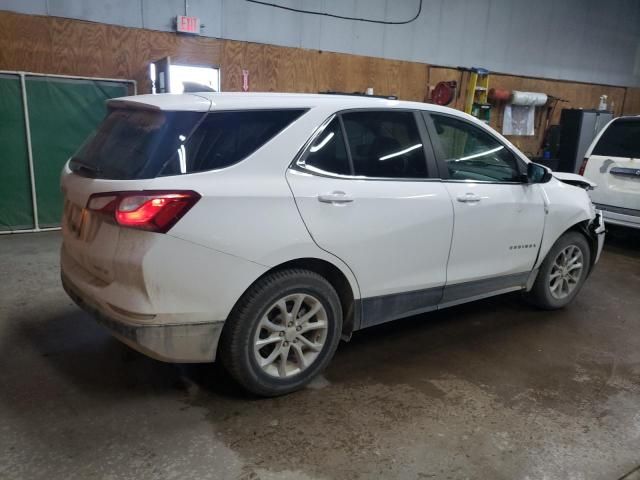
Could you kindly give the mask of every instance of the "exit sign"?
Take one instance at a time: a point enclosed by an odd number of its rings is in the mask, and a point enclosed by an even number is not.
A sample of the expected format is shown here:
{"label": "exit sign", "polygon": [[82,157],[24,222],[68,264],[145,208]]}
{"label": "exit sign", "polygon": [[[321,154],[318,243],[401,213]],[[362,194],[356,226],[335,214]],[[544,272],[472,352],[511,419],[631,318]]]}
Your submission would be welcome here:
{"label": "exit sign", "polygon": [[176,16],[176,30],[177,32],[193,34],[200,35],[200,21],[198,17],[184,16]]}

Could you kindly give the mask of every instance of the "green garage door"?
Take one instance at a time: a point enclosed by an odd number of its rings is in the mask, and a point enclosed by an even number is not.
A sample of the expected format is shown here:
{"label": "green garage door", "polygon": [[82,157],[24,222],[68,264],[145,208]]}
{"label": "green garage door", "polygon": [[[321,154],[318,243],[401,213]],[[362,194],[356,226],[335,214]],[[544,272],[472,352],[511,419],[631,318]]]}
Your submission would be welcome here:
{"label": "green garage door", "polygon": [[34,227],[30,186],[25,123],[21,92],[20,77],[16,75],[0,74],[0,230],[30,229]]}
{"label": "green garage door", "polygon": [[[134,93],[129,90],[131,82],[92,80],[26,75],[25,81],[32,149],[39,228],[59,226],[62,209],[62,198],[59,187],[60,172],[65,162],[96,127],[106,113],[106,100]],[[0,231],[24,230],[36,227],[32,205],[26,134],[20,75],[0,74],[0,162],[2,166],[0,177]]]}

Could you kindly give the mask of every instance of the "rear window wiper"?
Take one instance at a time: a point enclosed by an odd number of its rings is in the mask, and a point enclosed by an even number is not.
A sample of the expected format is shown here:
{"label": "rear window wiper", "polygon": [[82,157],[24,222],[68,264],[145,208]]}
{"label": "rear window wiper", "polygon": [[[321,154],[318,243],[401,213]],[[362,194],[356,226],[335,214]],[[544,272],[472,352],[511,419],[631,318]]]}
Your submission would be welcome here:
{"label": "rear window wiper", "polygon": [[95,175],[102,173],[102,171],[99,167],[92,165],[86,163],[81,161],[76,158],[71,158],[69,165],[72,171],[85,170]]}

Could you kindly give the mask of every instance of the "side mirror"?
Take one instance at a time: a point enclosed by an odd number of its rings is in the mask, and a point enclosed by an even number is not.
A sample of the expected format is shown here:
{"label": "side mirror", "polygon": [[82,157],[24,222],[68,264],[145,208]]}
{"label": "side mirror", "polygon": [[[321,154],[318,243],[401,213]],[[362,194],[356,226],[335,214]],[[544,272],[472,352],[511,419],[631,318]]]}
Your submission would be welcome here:
{"label": "side mirror", "polygon": [[527,166],[527,177],[528,183],[545,183],[551,180],[552,176],[551,170],[544,166],[536,163],[530,162]]}

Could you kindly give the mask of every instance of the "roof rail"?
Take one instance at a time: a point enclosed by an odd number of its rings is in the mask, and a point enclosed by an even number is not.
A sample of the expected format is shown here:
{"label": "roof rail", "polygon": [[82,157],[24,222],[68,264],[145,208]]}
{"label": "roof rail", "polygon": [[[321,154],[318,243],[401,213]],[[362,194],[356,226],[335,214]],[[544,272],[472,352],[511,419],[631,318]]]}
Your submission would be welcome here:
{"label": "roof rail", "polygon": [[392,100],[398,100],[398,97],[394,95],[370,95],[365,93],[359,92],[349,92],[327,91],[320,91],[319,94],[334,95],[356,96],[365,97],[385,99]]}

